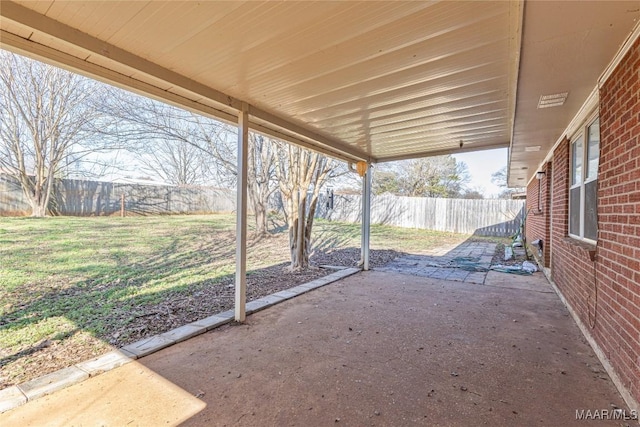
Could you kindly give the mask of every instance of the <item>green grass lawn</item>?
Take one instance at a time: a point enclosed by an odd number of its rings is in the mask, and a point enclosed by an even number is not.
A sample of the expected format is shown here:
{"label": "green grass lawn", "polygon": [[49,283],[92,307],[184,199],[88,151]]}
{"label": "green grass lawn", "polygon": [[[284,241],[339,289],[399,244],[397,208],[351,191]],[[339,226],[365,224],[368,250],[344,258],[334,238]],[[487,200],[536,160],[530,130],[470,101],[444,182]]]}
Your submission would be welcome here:
{"label": "green grass lawn", "polygon": [[[214,286],[223,278],[233,274],[235,267],[235,219],[233,215],[201,215],[203,216],[107,217],[0,218],[0,368],[4,359],[13,358],[45,340],[60,341],[79,334],[100,337],[107,330],[113,330],[127,324],[137,307],[192,293],[205,286]],[[376,225],[372,227],[372,247],[410,252],[421,251],[441,245],[464,240],[465,236],[454,234]],[[360,245],[360,225],[317,220],[313,232],[317,250],[327,251]],[[248,269],[252,270],[288,261],[288,245],[285,231],[272,238],[249,242]]]}
{"label": "green grass lawn", "polygon": [[[371,228],[370,245],[371,249],[392,249],[402,252],[412,253],[425,251],[443,245],[461,242],[470,237],[468,235],[419,229],[403,228],[385,225],[373,224]],[[361,243],[361,224],[355,224],[317,220],[314,224],[314,246],[321,250],[351,246],[360,247]]]}
{"label": "green grass lawn", "polygon": [[[60,217],[40,219],[18,218],[0,220],[0,347],[8,348],[32,345],[45,338],[56,338],[73,332],[78,325],[92,334],[100,334],[112,317],[119,320],[123,316],[109,316],[114,311],[125,312],[140,304],[150,304],[197,286],[212,283],[234,271],[234,224],[232,215],[207,216],[145,217],[117,218],[113,217],[85,218]],[[253,257],[253,267],[258,267],[275,260],[275,258]]]}

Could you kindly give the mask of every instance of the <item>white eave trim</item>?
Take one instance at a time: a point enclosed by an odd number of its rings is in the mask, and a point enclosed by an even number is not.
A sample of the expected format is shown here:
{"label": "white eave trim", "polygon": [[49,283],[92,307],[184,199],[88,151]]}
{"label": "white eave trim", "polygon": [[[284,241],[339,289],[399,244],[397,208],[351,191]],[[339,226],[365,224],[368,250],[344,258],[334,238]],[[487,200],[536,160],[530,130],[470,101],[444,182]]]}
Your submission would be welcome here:
{"label": "white eave trim", "polygon": [[510,126],[507,161],[507,178],[510,174],[511,160],[515,130],[515,123],[517,111],[517,95],[518,91],[520,67],[522,56],[522,40],[524,28],[524,17],[526,5],[524,1],[516,3],[517,5],[512,4],[510,10],[510,14],[517,17],[518,26],[516,39],[510,39],[510,52],[516,52],[515,56],[511,65],[510,78],[510,87],[512,91],[509,98],[509,106],[511,113],[509,126]]}
{"label": "white eave trim", "polygon": [[381,163],[428,157],[441,156],[471,152],[475,152],[494,149],[507,148],[509,147],[509,141],[504,141],[506,142],[477,146],[470,144],[467,146],[460,148],[453,148],[434,151],[428,151],[410,154],[382,157],[378,157],[376,161],[372,161],[372,163]]}

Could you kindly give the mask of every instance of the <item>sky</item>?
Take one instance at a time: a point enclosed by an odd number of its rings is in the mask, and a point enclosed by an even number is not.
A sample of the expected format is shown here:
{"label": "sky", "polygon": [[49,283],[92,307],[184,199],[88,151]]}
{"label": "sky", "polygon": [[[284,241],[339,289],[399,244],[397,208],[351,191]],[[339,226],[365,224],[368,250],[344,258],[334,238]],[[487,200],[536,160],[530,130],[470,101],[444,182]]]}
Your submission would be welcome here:
{"label": "sky", "polygon": [[508,152],[507,148],[497,149],[473,152],[457,154],[452,155],[456,160],[466,162],[471,178],[468,186],[472,188],[478,188],[484,194],[485,198],[496,197],[501,192],[500,188],[491,183],[491,175],[502,168],[507,165],[507,158]]}
{"label": "sky", "polygon": [[[506,148],[457,154],[452,155],[457,161],[461,161],[467,164],[469,173],[471,178],[468,187],[479,190],[486,198],[496,197],[501,193],[502,189],[491,183],[491,175],[502,168],[507,165],[507,159],[508,151]],[[149,175],[148,171],[144,172],[140,170],[140,166],[136,164],[135,160],[128,153],[119,153],[121,158],[119,162],[120,166],[126,166],[122,169],[114,170],[110,171],[105,178],[107,180],[122,180],[123,177],[136,178]],[[160,179],[155,176],[154,179]]]}

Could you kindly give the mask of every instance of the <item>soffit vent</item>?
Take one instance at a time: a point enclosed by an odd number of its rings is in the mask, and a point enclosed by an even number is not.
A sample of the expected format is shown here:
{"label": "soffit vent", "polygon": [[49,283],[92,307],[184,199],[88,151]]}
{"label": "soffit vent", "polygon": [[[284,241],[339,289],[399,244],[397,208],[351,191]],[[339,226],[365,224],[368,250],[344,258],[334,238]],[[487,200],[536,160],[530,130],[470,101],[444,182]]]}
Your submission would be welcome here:
{"label": "soffit vent", "polygon": [[565,102],[568,96],[568,92],[564,92],[562,93],[553,94],[547,95],[542,95],[539,100],[538,106],[537,107],[538,109],[554,107],[562,106]]}

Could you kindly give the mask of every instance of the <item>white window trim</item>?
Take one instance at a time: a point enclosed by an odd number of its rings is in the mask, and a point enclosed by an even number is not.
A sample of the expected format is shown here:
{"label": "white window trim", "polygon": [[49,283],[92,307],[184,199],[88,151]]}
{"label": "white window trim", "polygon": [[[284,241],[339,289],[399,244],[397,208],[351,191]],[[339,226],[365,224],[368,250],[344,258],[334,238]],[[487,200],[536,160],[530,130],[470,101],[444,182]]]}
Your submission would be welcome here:
{"label": "white window trim", "polygon": [[[587,180],[588,160],[588,129],[599,117],[599,111],[597,110],[589,115],[576,130],[570,139],[569,148],[570,161],[569,170],[569,189],[568,194],[569,198],[568,215],[568,235],[573,238],[582,241],[596,245],[598,241],[584,237],[585,213],[585,185],[598,179],[598,174],[593,178]],[[570,194],[571,190],[580,186],[580,235],[571,234],[571,211]],[[574,166],[573,161],[573,145],[575,141],[581,137],[582,135],[582,161],[581,180],[580,184],[572,184]],[[602,143],[600,139],[599,145]],[[598,166],[598,171],[601,169]]]}

